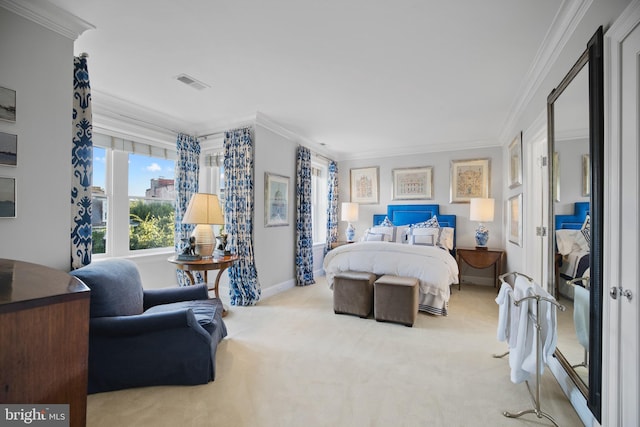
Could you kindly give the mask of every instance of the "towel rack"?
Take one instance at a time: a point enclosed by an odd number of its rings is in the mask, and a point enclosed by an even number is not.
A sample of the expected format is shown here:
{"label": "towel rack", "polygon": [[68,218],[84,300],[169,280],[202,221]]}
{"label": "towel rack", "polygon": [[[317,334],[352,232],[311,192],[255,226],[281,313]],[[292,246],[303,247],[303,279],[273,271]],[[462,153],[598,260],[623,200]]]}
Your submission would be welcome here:
{"label": "towel rack", "polygon": [[[503,415],[508,418],[518,418],[526,414],[534,413],[539,418],[545,417],[557,427],[558,425],[551,415],[541,410],[540,399],[540,391],[541,383],[540,374],[542,366],[542,341],[540,333],[541,328],[540,321],[540,301],[554,305],[561,311],[565,311],[565,306],[552,299],[535,294],[514,301],[514,305],[519,306],[524,300],[535,300],[536,306],[535,322],[534,327],[536,331],[536,376],[535,397],[528,380],[525,380],[526,385],[534,407],[535,408],[523,410],[518,412],[503,411]],[[521,273],[513,272],[503,274],[499,277],[501,284],[509,284],[505,279],[510,276],[521,276],[527,279],[531,283],[535,282],[533,279]],[[502,355],[493,357],[504,357],[508,352]]]}

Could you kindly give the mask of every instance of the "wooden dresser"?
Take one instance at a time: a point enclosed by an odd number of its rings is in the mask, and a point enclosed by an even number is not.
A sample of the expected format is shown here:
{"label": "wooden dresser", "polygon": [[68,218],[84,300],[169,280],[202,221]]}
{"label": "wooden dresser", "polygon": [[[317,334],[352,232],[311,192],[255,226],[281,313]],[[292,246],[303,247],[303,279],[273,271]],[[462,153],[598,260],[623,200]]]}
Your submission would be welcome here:
{"label": "wooden dresser", "polygon": [[62,271],[26,262],[0,259],[0,403],[39,404],[70,404],[70,426],[86,426],[86,420],[89,314],[90,290],[81,281]]}

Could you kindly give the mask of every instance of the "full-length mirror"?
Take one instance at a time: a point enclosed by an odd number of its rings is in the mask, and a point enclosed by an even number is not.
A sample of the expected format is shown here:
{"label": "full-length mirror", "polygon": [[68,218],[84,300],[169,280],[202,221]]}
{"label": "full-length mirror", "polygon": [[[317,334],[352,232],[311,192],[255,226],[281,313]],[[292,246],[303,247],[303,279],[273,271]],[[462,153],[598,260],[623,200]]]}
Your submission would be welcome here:
{"label": "full-length mirror", "polygon": [[549,156],[551,160],[550,201],[553,230],[550,250],[551,270],[549,274],[555,296],[568,310],[558,313],[558,336],[556,356],[578,388],[585,395],[589,407],[597,419],[600,419],[602,319],[602,202],[603,122],[602,29],[600,28],[589,42],[586,50],[559,85],[548,97]]}

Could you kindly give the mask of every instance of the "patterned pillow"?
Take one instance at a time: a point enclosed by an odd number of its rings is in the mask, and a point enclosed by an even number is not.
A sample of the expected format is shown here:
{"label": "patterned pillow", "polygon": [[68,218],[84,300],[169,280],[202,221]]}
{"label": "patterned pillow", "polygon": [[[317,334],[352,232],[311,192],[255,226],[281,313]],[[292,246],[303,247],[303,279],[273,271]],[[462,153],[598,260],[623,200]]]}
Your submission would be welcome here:
{"label": "patterned pillow", "polygon": [[432,218],[424,222],[419,223],[415,224],[412,225],[412,228],[439,228],[439,224],[436,216],[434,215]]}
{"label": "patterned pillow", "polygon": [[386,227],[392,227],[395,225],[389,220],[388,216],[385,216],[384,220],[379,224],[379,226]]}
{"label": "patterned pillow", "polygon": [[588,214],[581,228],[581,231],[584,236],[586,241],[589,246],[590,244],[590,217]]}

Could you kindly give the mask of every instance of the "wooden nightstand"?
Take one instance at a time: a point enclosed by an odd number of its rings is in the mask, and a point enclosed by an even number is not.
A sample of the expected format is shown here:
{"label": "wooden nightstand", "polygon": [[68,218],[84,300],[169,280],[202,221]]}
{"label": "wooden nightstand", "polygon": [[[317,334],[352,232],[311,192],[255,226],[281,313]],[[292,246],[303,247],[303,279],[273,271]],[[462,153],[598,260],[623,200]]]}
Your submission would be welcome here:
{"label": "wooden nightstand", "polygon": [[501,274],[502,270],[503,259],[505,255],[503,249],[487,249],[465,248],[456,248],[456,257],[459,269],[459,288],[460,290],[461,280],[462,261],[463,261],[472,267],[478,269],[484,269],[493,266],[494,268],[494,288],[498,282],[498,278]]}
{"label": "wooden nightstand", "polygon": [[335,249],[337,247],[348,244],[354,243],[354,241],[337,241],[331,243],[331,249]]}

